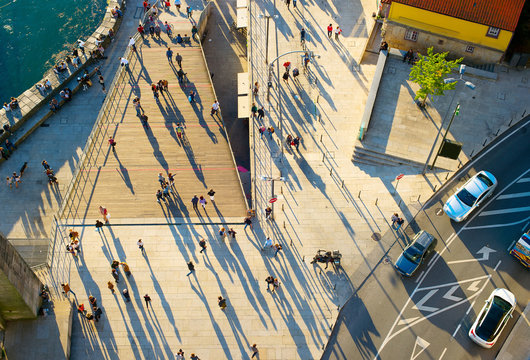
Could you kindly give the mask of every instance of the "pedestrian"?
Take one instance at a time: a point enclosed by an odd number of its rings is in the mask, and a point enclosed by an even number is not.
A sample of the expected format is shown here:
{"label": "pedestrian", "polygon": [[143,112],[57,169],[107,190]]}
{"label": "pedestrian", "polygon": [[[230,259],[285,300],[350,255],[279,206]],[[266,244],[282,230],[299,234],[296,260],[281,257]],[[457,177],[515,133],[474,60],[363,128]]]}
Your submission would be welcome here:
{"label": "pedestrian", "polygon": [[191,7],[189,6],[186,7],[187,18],[192,18],[192,13],[193,11]]}
{"label": "pedestrian", "polygon": [[251,218],[252,217],[247,217],[244,220],[245,225],[244,228],[245,231],[247,227],[250,226],[251,230],[253,229]]}
{"label": "pedestrian", "polygon": [[198,199],[197,195],[194,195],[194,196],[191,201],[193,206],[193,209],[197,211],[198,211],[198,207],[197,205],[199,201],[199,197]]}
{"label": "pedestrian", "polygon": [[219,102],[216,99],[212,106],[211,114],[212,116],[218,114],[220,106]]}
{"label": "pedestrian", "polygon": [[124,262],[120,262],[120,265],[122,265],[123,270],[127,277],[129,277],[131,275],[131,271],[129,266],[128,264]]}
{"label": "pedestrian", "polygon": [[398,225],[396,229],[397,230],[399,230],[404,223],[404,220],[401,218],[400,218],[396,221]]}
{"label": "pedestrian", "polygon": [[264,132],[265,134],[266,128],[264,126],[260,126],[258,129],[260,135],[260,139],[264,138],[263,137]]}
{"label": "pedestrian", "polygon": [[105,222],[106,223],[110,222],[109,221],[110,215],[105,207],[101,206],[100,205],[99,210],[101,215],[102,215]]}
{"label": "pedestrian", "polygon": [[342,31],[339,26],[337,26],[334,32],[335,34],[335,40],[339,41],[339,35],[341,35]]}
{"label": "pedestrian", "polygon": [[4,158],[6,160],[8,159],[10,154],[9,153],[7,150],[2,147],[0,147],[0,151],[2,158]]}
{"label": "pedestrian", "polygon": [[275,292],[279,287],[280,283],[278,279],[276,278],[274,278],[273,287],[272,293],[273,292]]}
{"label": "pedestrian", "polygon": [[263,120],[265,114],[264,109],[263,105],[262,107],[261,105],[260,109],[257,110],[258,118],[258,120]]}
{"label": "pedestrian", "polygon": [[201,247],[200,253],[202,253],[207,248],[206,241],[204,238],[201,238],[199,242],[199,246]]}
{"label": "pedestrian", "polygon": [[274,256],[276,257],[279,251],[282,250],[282,245],[280,244],[276,244],[274,245],[275,251],[275,252]]}
{"label": "pedestrian", "polygon": [[327,28],[328,39],[329,37],[331,40],[333,29],[333,28],[332,24],[329,24]]}
{"label": "pedestrian", "polygon": [[253,103],[251,109],[252,116],[253,118],[256,117],[256,116],[258,109],[255,103]]}
{"label": "pedestrian", "polygon": [[8,141],[10,140],[8,139],[5,140],[6,148],[7,150],[11,152],[12,152],[16,149],[16,145],[15,147],[12,142]]}
{"label": "pedestrian", "polygon": [[110,289],[113,294],[115,293],[114,286],[114,284],[110,281],[108,281],[108,285],[107,283],[109,289]]}
{"label": "pedestrian", "polygon": [[194,272],[194,265],[192,261],[189,261],[187,264],[189,270],[190,270],[188,274],[186,275],[188,276]]}
{"label": "pedestrian", "polygon": [[172,63],[173,52],[170,47],[168,47],[166,53],[167,58],[170,63]]}
{"label": "pedestrian", "polygon": [[117,284],[119,281],[119,274],[114,267],[111,272],[111,274],[115,280]]}
{"label": "pedestrian", "polygon": [[177,9],[180,14],[181,1],[182,0],[175,0],[174,2]]}
{"label": "pedestrian", "polygon": [[141,22],[137,28],[138,34],[139,32],[142,38],[143,39],[144,39],[144,35],[145,33],[143,25],[142,26]]}
{"label": "pedestrian", "polygon": [[232,237],[233,241],[234,240],[236,239],[236,235],[237,233],[232,229],[234,228],[230,228],[229,232],[228,230],[228,235]]}
{"label": "pedestrian", "polygon": [[183,134],[183,130],[184,130],[180,123],[177,123],[176,132],[177,130],[177,136],[179,140],[182,139]]}
{"label": "pedestrian", "polygon": [[100,220],[96,220],[95,229],[95,230],[99,232],[101,227],[103,227],[104,224]]}
{"label": "pedestrian", "polygon": [[165,203],[165,199],[163,199],[163,195],[161,190],[159,189],[158,188],[156,195],[157,202],[160,203],[160,200],[164,200]]}
{"label": "pedestrian", "polygon": [[79,247],[80,245],[79,241],[78,240],[74,240],[72,244],[73,250],[76,251],[76,257],[81,252]]}
{"label": "pedestrian", "polygon": [[44,168],[45,171],[51,168],[49,164],[48,164],[46,160],[43,160],[42,163],[41,163]]}
{"label": "pedestrian", "polygon": [[163,191],[162,191],[164,198],[164,202],[165,200],[165,198],[170,198],[170,191],[171,193],[170,187],[166,184],[165,186],[164,184]]}
{"label": "pedestrian", "polygon": [[268,133],[271,140],[272,140],[272,137],[275,131],[275,130],[273,126],[269,126],[271,127],[267,128]]}
{"label": "pedestrian", "polygon": [[85,311],[84,304],[79,304],[77,308],[78,312],[84,315]]}
{"label": "pedestrian", "polygon": [[70,292],[75,295],[75,294],[71,289],[69,283],[62,283],[61,285],[63,289],[63,293],[66,295]]}
{"label": "pedestrian", "polygon": [[287,85],[288,85],[289,76],[289,72],[287,71],[285,71],[282,77],[282,78]]}
{"label": "pedestrian", "polygon": [[92,313],[88,312],[85,316],[88,321],[90,321],[94,319],[94,317]]}
{"label": "pedestrian", "polygon": [[257,96],[259,91],[259,86],[258,82],[255,82],[254,86],[253,91],[254,96]]}
{"label": "pedestrian", "polygon": [[114,260],[113,261],[111,265],[112,270],[113,269],[117,269],[118,268],[120,263],[118,262],[120,261]]}
{"label": "pedestrian", "polygon": [[129,64],[128,60],[126,58],[122,57],[120,57],[120,65],[126,69],[128,71],[130,71]]}
{"label": "pedestrian", "polygon": [[293,7],[296,8],[297,6],[297,0],[293,0]]}
{"label": "pedestrian", "polygon": [[219,235],[220,235],[223,240],[225,236],[225,229],[223,226],[219,231]]}
{"label": "pedestrian", "polygon": [[127,289],[126,288],[122,290],[122,293],[126,300],[126,302],[130,302],[131,298],[129,293]]}
{"label": "pedestrian", "polygon": [[174,186],[174,175],[171,173],[169,173],[168,176],[168,181],[170,186]]}
{"label": "pedestrian", "polygon": [[185,360],[184,353],[182,349],[179,349],[179,350],[176,354],[175,356],[176,360]]}
{"label": "pedestrian", "polygon": [[97,300],[94,296],[90,295],[89,297],[89,301],[91,305],[91,307],[92,307],[96,306],[97,308]]}
{"label": "pedestrian", "polygon": [[164,187],[165,180],[164,175],[163,177],[162,173],[159,173],[158,176],[158,180],[162,188],[163,185]]}
{"label": "pedestrian", "polygon": [[[302,28],[300,32],[300,42],[302,46],[305,42],[305,40],[306,32],[304,28]],[[296,2],[293,3],[296,4]]]}
{"label": "pedestrian", "polygon": [[287,6],[288,9],[290,10],[289,6],[290,8],[290,0],[285,0],[285,2]]}
{"label": "pedestrian", "polygon": [[151,301],[151,299],[149,295],[147,294],[145,294],[144,297],[144,299],[147,309],[149,309],[149,304]]}
{"label": "pedestrian", "polygon": [[196,355],[193,353],[189,356],[191,356],[190,359],[191,360],[200,360],[200,358]]}
{"label": "pedestrian", "polygon": [[72,242],[71,244],[67,245],[66,248],[69,253],[75,258],[73,259],[77,258],[77,256],[74,249],[73,244]]}
{"label": "pedestrian", "polygon": [[103,93],[106,93],[106,91],[104,79],[102,75],[101,76],[100,74],[98,79],[100,84],[101,84]]}
{"label": "pedestrian", "polygon": [[6,181],[7,187],[8,185],[11,189],[13,186],[13,180],[12,178],[8,176],[7,178],[6,176]]}
{"label": "pedestrian", "polygon": [[128,45],[132,51],[136,52],[137,51],[135,43],[135,39],[134,41],[133,37],[129,37],[129,41]]}
{"label": "pedestrian", "polygon": [[227,306],[226,301],[226,299],[221,296],[219,296],[218,299],[218,306],[219,306],[221,310],[225,310],[226,306]]}
{"label": "pedestrian", "polygon": [[273,247],[273,243],[271,239],[268,236],[265,242],[264,247],[264,248],[269,247]]}
{"label": "pedestrian", "polygon": [[178,52],[175,57],[175,59],[177,62],[177,63],[182,70],[182,57]]}
{"label": "pedestrian", "polygon": [[[252,354],[251,358],[253,358],[257,355],[259,355],[259,351],[256,344],[254,344],[250,347]],[[293,0],[294,7],[296,7],[296,0]]]}
{"label": "pedestrian", "polygon": [[271,207],[268,206],[265,210],[266,220],[271,220],[272,211]]}
{"label": "pedestrian", "polygon": [[102,312],[101,308],[95,306],[94,308],[93,306],[93,314],[96,322],[99,322],[99,320],[102,314]]}
{"label": "pedestrian", "polygon": [[195,92],[192,90],[191,89],[188,97],[188,99],[190,103],[191,104],[195,102]]}
{"label": "pedestrian", "polygon": [[113,152],[116,152],[115,148],[117,144],[117,142],[112,138],[114,137],[110,137],[108,141],[110,145]]}
{"label": "pedestrian", "polygon": [[[196,25],[193,25],[191,30],[192,36],[192,38],[196,41],[198,41],[198,38],[196,38],[198,34],[198,27],[197,29]],[[186,34],[185,37],[186,39]],[[190,43],[191,45],[191,42]]]}
{"label": "pedestrian", "polygon": [[301,139],[299,136],[298,136],[293,139],[294,147],[295,145],[297,152],[299,149],[299,147]]}
{"label": "pedestrian", "polygon": [[143,254],[145,252],[144,245],[142,241],[142,239],[139,239],[137,243],[138,247]]}
{"label": "pedestrian", "polygon": [[391,218],[392,223],[392,227],[394,227],[396,223],[399,219],[399,217],[397,213],[394,213]]}
{"label": "pedestrian", "polygon": [[201,195],[199,199],[199,202],[205,211],[206,211],[206,206],[207,202],[205,198],[204,200],[204,197]]}
{"label": "pedestrian", "polygon": [[271,275],[269,275],[265,280],[267,284],[267,291],[270,291],[270,286],[274,284],[274,277]]}
{"label": "pedestrian", "polygon": [[293,79],[296,80],[299,75],[299,70],[295,67],[293,70]]}
{"label": "pedestrian", "polygon": [[210,198],[210,199],[213,203],[215,201],[214,199],[215,191],[212,189],[210,189],[207,194]]}

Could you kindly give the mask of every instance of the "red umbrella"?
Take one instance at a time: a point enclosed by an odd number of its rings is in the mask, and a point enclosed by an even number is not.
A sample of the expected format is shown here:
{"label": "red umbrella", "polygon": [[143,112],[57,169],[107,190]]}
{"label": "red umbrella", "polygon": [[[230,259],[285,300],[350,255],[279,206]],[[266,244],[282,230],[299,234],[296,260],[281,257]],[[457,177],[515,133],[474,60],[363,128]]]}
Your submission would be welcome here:
{"label": "red umbrella", "polygon": [[285,67],[287,67],[291,65],[291,62],[286,62],[282,65]]}

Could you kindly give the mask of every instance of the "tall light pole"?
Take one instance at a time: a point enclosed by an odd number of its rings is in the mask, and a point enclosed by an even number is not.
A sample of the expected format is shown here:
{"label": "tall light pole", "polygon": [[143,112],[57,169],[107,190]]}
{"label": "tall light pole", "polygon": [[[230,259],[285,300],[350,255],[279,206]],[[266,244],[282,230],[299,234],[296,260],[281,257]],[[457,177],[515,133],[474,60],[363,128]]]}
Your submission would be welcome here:
{"label": "tall light pole", "polygon": [[269,41],[269,22],[271,17],[273,17],[275,19],[279,18],[278,17],[278,15],[268,15],[260,14],[259,13],[258,18],[266,18],[267,22],[266,23],[266,56],[265,63],[268,64],[268,55],[269,45],[268,47]]}
{"label": "tall light pole", "polygon": [[[448,78],[443,80],[445,84],[457,82],[457,85],[454,90],[449,107],[444,118],[444,120],[441,125],[425,164],[423,169],[422,174],[425,174],[429,163],[430,158],[434,150],[437,140],[439,137],[443,128],[443,124],[448,115],[453,103],[455,96],[457,92],[456,90],[459,82],[463,81],[467,87],[473,90],[476,88],[476,85],[462,78],[466,69],[466,65],[461,65],[459,69],[459,78]],[[443,138],[442,145],[448,133],[454,119],[455,115],[458,115],[460,108],[460,104],[458,103],[454,111]],[[434,167],[434,163],[435,163],[440,151],[439,150],[431,167],[431,171]]]}
{"label": "tall light pole", "polygon": [[[275,178],[270,176],[261,175],[260,178],[261,180],[266,181],[271,181],[272,183],[271,187],[272,187],[271,195],[271,199],[275,199],[274,185],[275,181],[280,181],[285,182],[286,180],[286,178],[280,176]],[[273,216],[274,219],[274,202],[276,201],[270,202],[270,199],[269,202],[271,205],[271,213]]]}

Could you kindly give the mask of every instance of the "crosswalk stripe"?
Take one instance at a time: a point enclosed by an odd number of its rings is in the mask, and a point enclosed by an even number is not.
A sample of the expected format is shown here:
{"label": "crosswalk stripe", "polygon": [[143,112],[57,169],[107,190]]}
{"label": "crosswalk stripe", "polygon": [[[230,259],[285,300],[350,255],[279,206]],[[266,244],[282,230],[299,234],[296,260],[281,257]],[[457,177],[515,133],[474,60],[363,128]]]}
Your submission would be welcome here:
{"label": "crosswalk stripe", "polygon": [[497,210],[485,211],[479,214],[479,216],[484,216],[495,215],[511,213],[522,212],[530,211],[530,207],[521,207],[517,208],[513,208]]}
{"label": "crosswalk stripe", "polygon": [[517,198],[522,197],[526,197],[530,196],[530,192],[521,192],[523,193],[518,193],[502,195],[498,197],[498,200],[507,199]]}
{"label": "crosswalk stripe", "polygon": [[530,178],[522,178],[518,180],[517,183],[521,183],[530,182]]}

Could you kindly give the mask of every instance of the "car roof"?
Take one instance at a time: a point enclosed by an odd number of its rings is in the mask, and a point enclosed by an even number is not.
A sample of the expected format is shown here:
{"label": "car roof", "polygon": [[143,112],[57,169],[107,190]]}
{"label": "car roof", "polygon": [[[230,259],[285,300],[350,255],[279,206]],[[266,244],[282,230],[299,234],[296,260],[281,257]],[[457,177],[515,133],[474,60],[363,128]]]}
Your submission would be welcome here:
{"label": "car roof", "polygon": [[417,234],[416,234],[414,238],[414,242],[426,248],[431,244],[434,239],[434,236],[423,230],[422,230]]}
{"label": "car roof", "polygon": [[477,178],[478,174],[473,177],[465,184],[464,188],[474,196],[477,197],[481,195],[488,187],[484,182]]}

